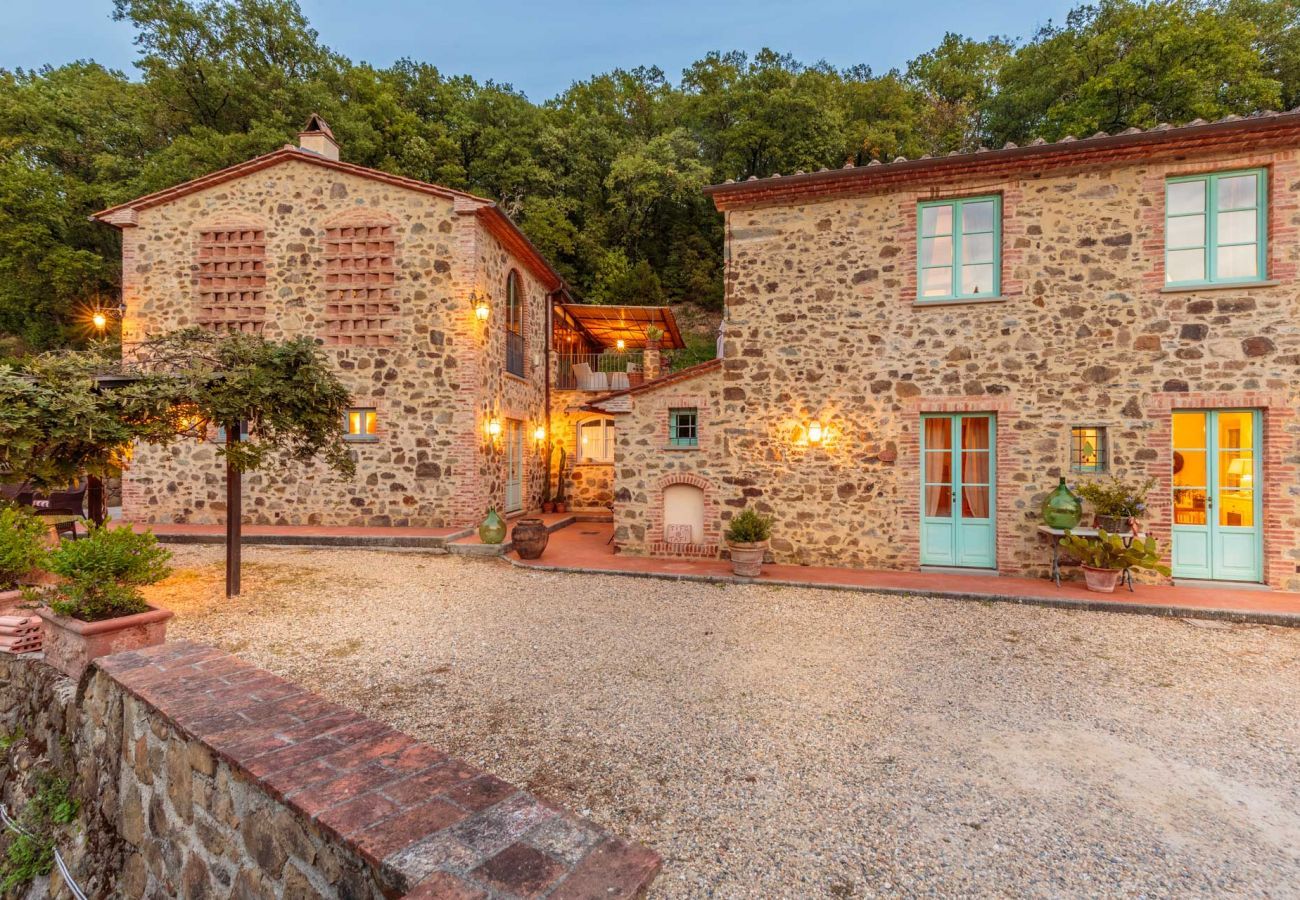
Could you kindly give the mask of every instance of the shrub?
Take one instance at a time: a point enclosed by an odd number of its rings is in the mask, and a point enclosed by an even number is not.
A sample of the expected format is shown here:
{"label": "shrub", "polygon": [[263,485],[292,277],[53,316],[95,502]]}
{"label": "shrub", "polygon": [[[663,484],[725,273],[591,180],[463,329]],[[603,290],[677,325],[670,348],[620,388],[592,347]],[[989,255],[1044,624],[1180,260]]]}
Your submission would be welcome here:
{"label": "shrub", "polygon": [[746,508],[732,519],[727,528],[725,537],[729,542],[738,543],[759,543],[770,539],[772,521],[770,517],[762,516],[751,508]]}
{"label": "shrub", "polygon": [[129,527],[123,526],[118,528],[94,527],[85,540],[65,541],[47,555],[47,569],[67,580],[54,589],[50,606],[56,614],[91,622],[139,613],[148,609],[138,586],[156,583],[171,573],[168,564],[172,553],[159,545],[152,532],[136,533]]}
{"label": "shrub", "polygon": [[18,580],[40,564],[45,551],[43,540],[48,528],[39,518],[28,511],[17,507],[0,506],[0,590],[8,590],[17,584]]}
{"label": "shrub", "polygon": [[1146,497],[1156,480],[1152,477],[1141,483],[1124,481],[1113,475],[1104,480],[1087,482],[1078,486],[1077,493],[1091,504],[1095,513],[1100,516],[1124,518],[1144,516],[1147,510]]}
{"label": "shrub", "polygon": [[1080,537],[1068,531],[1061,542],[1061,550],[1080,561],[1083,565],[1098,569],[1117,570],[1128,569],[1147,569],[1169,577],[1171,569],[1162,564],[1155,537],[1148,537],[1143,541],[1133,540],[1129,546],[1125,546],[1125,541],[1119,536],[1099,529],[1098,537],[1094,538]]}

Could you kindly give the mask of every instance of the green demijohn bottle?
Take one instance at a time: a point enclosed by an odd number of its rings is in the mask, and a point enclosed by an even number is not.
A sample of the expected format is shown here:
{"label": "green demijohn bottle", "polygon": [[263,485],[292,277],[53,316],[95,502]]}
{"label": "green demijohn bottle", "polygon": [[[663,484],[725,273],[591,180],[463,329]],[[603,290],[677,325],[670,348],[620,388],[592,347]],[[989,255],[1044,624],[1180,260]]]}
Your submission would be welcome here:
{"label": "green demijohn bottle", "polygon": [[1063,475],[1057,487],[1043,500],[1041,508],[1042,516],[1047,526],[1058,529],[1072,529],[1079,525],[1083,510],[1081,499],[1070,490]]}
{"label": "green demijohn bottle", "polygon": [[480,539],[483,544],[500,544],[504,541],[507,529],[506,524],[497,513],[495,508],[489,508],[488,513],[478,529]]}

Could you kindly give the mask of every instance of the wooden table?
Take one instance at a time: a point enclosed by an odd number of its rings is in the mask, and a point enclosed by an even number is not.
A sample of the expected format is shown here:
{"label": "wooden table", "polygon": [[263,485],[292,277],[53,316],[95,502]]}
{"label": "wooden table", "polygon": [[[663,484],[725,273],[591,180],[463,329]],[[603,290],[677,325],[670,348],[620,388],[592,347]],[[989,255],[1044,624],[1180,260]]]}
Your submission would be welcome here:
{"label": "wooden table", "polygon": [[[1072,534],[1084,538],[1098,538],[1100,529],[1089,527],[1078,527],[1071,529],[1059,529],[1040,524],[1037,529],[1040,538],[1045,538],[1050,541],[1052,548],[1052,579],[1059,588],[1061,583],[1060,542],[1066,534]],[[1126,548],[1130,546],[1134,540],[1145,540],[1145,533],[1130,533],[1119,535],[1123,541]],[[1123,583],[1127,586],[1130,592],[1134,592],[1133,579],[1131,569],[1125,568],[1122,574]]]}

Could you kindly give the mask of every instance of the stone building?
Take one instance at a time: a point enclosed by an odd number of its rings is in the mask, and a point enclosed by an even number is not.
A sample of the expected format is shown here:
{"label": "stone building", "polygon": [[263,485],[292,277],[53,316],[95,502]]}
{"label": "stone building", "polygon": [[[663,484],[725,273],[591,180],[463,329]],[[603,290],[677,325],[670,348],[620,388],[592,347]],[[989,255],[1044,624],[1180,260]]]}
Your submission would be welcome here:
{"label": "stone building", "polygon": [[726,316],[723,360],[595,403],[617,419],[615,540],[625,553],[716,553],[722,521],[749,503],[774,518],[773,554],[779,561],[881,568],[953,567],[1009,573],[1042,573],[1050,555],[1037,532],[1040,501],[1062,475],[1074,483],[1110,475],[1153,481],[1144,528],[1160,540],[1178,578],[1261,582],[1279,588],[1300,589],[1300,424],[1295,414],[1300,397],[1300,116],[1297,111],[979,152],[729,183],[708,189],[726,223]]}
{"label": "stone building", "polygon": [[[328,125],[315,116],[294,145],[104,211],[95,217],[122,230],[124,346],[154,334],[192,325],[257,333],[273,338],[312,335],[335,364],[352,395],[352,409],[342,427],[354,447],[358,475],[351,482],[313,471],[256,473],[246,478],[248,519],[263,524],[452,526],[478,522],[488,506],[509,510],[536,506],[547,468],[536,430],[547,426],[548,310],[565,295],[562,280],[497,205],[472,195],[342,162]],[[136,521],[223,522],[223,475],[215,441],[182,443],[167,449],[140,447],[123,480],[123,515]]]}

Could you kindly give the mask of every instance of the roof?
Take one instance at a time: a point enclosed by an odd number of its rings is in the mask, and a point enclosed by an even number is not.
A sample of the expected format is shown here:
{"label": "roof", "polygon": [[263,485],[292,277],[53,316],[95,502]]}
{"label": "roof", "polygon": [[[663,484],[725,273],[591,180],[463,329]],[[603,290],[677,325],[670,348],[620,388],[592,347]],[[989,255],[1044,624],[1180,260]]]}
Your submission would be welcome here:
{"label": "roof", "polygon": [[671,308],[664,306],[612,306],[593,304],[564,303],[559,306],[593,342],[603,347],[614,347],[621,338],[628,349],[644,348],[646,327],[656,326],[663,330],[662,348],[667,349],[683,348],[685,344]]}
{"label": "roof", "polygon": [[653,380],[625,389],[608,393],[592,400],[583,406],[585,410],[608,412],[627,412],[630,410],[605,410],[601,405],[610,401],[654,391],[658,389],[690,380],[720,369],[722,364],[722,358],[715,358],[667,374]]}
{"label": "roof", "polygon": [[311,151],[287,144],[281,148],[258,157],[94,213],[90,219],[121,228],[134,226],[139,211],[171,202],[185,196],[291,161],[304,163],[446,199],[457,201],[459,210],[471,211],[503,245],[516,256],[552,291],[564,289],[564,281],[511,219],[493,201],[472,194],[358,165],[329,159]]}
{"label": "roof", "polygon": [[719,209],[775,204],[821,196],[835,196],[891,187],[905,182],[988,174],[992,171],[1039,170],[1047,168],[1150,158],[1162,155],[1229,150],[1253,151],[1265,143],[1300,142],[1300,107],[1289,112],[1264,111],[1247,117],[1229,116],[1211,123],[1199,119],[1180,127],[1162,123],[1148,130],[1132,128],[1114,135],[1103,132],[1084,138],[1066,136],[1053,143],[1040,138],[1022,147],[1010,142],[996,150],[986,148],[939,157],[926,156],[911,160],[899,157],[889,163],[875,160],[864,166],[847,165],[840,169],[757,178],[705,187]]}

